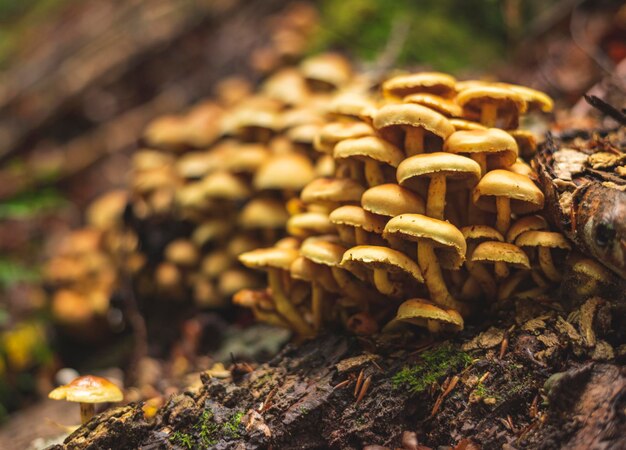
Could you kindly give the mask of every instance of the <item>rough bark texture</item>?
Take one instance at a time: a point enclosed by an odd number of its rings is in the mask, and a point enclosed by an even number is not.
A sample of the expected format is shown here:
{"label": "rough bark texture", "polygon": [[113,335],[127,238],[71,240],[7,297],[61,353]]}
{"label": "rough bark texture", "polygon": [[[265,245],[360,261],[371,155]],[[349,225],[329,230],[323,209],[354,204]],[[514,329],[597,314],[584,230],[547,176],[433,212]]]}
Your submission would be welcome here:
{"label": "rough bark texture", "polygon": [[[139,404],[111,410],[97,417],[68,437],[61,449],[190,448],[246,449],[265,448],[283,449],[360,448],[374,444],[395,448],[400,447],[403,431],[415,431],[421,444],[429,447],[467,445],[469,440],[482,448],[603,449],[626,448],[626,370],[621,366],[600,361],[614,355],[613,347],[605,339],[611,341],[614,334],[606,324],[614,323],[599,299],[582,306],[570,322],[557,312],[525,306],[526,312],[516,312],[517,325],[503,317],[500,321],[480,328],[472,327],[452,341],[403,340],[400,335],[384,341],[357,338],[330,333],[297,347],[288,347],[271,361],[234,380],[220,380],[203,375],[201,388],[172,397],[152,420],[145,420]],[[362,370],[362,380],[370,380],[369,389],[359,403],[355,399],[355,385]],[[440,405],[433,415],[433,408],[439,400]],[[446,386],[450,392],[441,398]]]}

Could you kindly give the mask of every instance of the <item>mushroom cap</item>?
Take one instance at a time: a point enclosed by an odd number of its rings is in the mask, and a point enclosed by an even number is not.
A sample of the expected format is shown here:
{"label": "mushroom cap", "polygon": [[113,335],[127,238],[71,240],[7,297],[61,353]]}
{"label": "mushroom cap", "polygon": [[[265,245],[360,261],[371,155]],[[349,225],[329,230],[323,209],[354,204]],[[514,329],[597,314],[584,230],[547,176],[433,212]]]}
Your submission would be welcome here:
{"label": "mushroom cap", "polygon": [[247,267],[255,269],[276,269],[289,270],[292,263],[299,255],[297,249],[274,247],[256,249],[239,255],[239,261]]}
{"label": "mushroom cap", "polygon": [[289,152],[280,154],[274,156],[259,167],[254,177],[253,184],[256,189],[294,190],[298,191],[315,178],[314,168],[309,158],[298,153]]}
{"label": "mushroom cap", "polygon": [[440,260],[440,264],[447,269],[455,269],[460,267],[465,259],[466,249],[466,242],[461,231],[449,222],[436,219],[420,214],[403,214],[389,220],[383,232],[383,237],[394,236],[404,239],[418,242],[423,241],[430,242],[435,248]]}
{"label": "mushroom cap", "polygon": [[519,247],[541,247],[556,248],[570,250],[571,246],[565,237],[561,233],[548,231],[536,231],[526,231],[518,236],[515,242]]}
{"label": "mushroom cap", "polygon": [[229,252],[224,249],[218,249],[203,257],[201,264],[201,273],[211,279],[217,278],[222,273],[233,266],[235,259]]}
{"label": "mushroom cap", "polygon": [[479,123],[463,119],[456,118],[452,118],[448,120],[452,124],[456,131],[467,130],[484,130],[488,128]]}
{"label": "mushroom cap", "polygon": [[329,218],[332,223],[336,225],[343,225],[361,229],[378,234],[382,234],[386,224],[386,220],[377,215],[370,213],[359,206],[349,205],[345,205],[335,209],[330,213]]}
{"label": "mushroom cap", "polygon": [[274,246],[279,248],[294,249],[298,250],[299,249],[302,242],[299,238],[291,236],[288,236],[278,240],[274,245]]}
{"label": "mushroom cap", "polygon": [[486,153],[491,162],[495,157],[499,167],[508,167],[515,163],[518,155],[518,147],[514,138],[508,133],[502,130],[495,128],[483,130],[457,131],[448,137],[444,143],[444,151],[457,154]]}
{"label": "mushroom cap", "polygon": [[506,237],[506,241],[510,243],[514,243],[519,235],[524,232],[533,230],[535,231],[542,230],[546,230],[549,228],[546,220],[544,217],[537,215],[530,215],[521,218],[517,220],[512,224],[507,232]]}
{"label": "mushroom cap", "polygon": [[486,225],[473,225],[469,226],[465,226],[460,229],[466,241],[479,240],[483,240],[498,241],[503,242],[504,238],[501,233],[494,228]]}
{"label": "mushroom cap", "polygon": [[315,277],[314,270],[315,263],[312,261],[303,257],[304,256],[300,256],[291,263],[290,269],[290,275],[293,279],[306,281],[310,282],[314,281]]}
{"label": "mushroom cap", "polygon": [[286,228],[288,233],[291,235],[304,238],[313,235],[329,234],[335,232],[335,227],[330,220],[327,214],[320,212],[303,212],[305,213],[295,214],[288,219]]}
{"label": "mushroom cap", "polygon": [[143,135],[144,139],[151,147],[162,148],[167,148],[173,150],[181,149],[185,146],[186,130],[186,123],[184,116],[168,115],[164,115],[156,118],[147,124]]}
{"label": "mushroom cap", "polygon": [[431,109],[421,105],[413,104],[388,104],[377,110],[374,116],[373,125],[379,132],[384,139],[398,146],[402,146],[402,139],[398,132],[398,128],[406,126],[423,128],[427,131],[445,140],[448,136],[454,132],[454,128],[450,123],[446,117]]}
{"label": "mushroom cap", "polygon": [[491,85],[481,86],[471,87],[461,91],[456,97],[456,101],[463,109],[464,113],[467,117],[474,118],[480,117],[482,106],[488,104],[493,104],[497,105],[499,111],[499,115],[505,115],[510,117],[507,124],[507,128],[516,128],[519,115],[525,113],[527,107],[526,103],[521,95],[510,89]]}
{"label": "mushroom cap", "polygon": [[96,228],[105,230],[113,228],[117,224],[121,224],[123,213],[128,201],[128,192],[124,190],[112,190],[100,196],[89,205],[86,212],[86,219],[88,224]]}
{"label": "mushroom cap", "polygon": [[395,320],[425,327],[427,326],[427,321],[434,320],[439,322],[451,331],[459,331],[463,329],[464,323],[463,319],[457,311],[451,309],[445,310],[433,304],[426,300],[415,298],[407,300],[400,305],[396,314]]}
{"label": "mushroom cap", "polygon": [[496,212],[496,206],[495,198],[499,196],[504,196],[509,198],[512,212],[518,214],[528,213],[542,209],[544,204],[544,194],[528,177],[508,171],[498,169],[486,173],[475,187],[472,194],[472,199],[475,205],[481,209],[491,212]]}
{"label": "mushroom cap", "polygon": [[264,81],[261,87],[261,92],[268,97],[278,100],[287,105],[295,105],[303,103],[309,95],[305,80],[300,72],[294,68],[285,68],[276,72]]}
{"label": "mushroom cap", "polygon": [[258,144],[243,144],[226,149],[221,158],[222,169],[235,173],[253,173],[267,161],[271,157],[271,153],[265,146]]}
{"label": "mushroom cap", "polygon": [[353,92],[341,92],[333,98],[328,106],[327,111],[329,113],[336,116],[341,116],[349,118],[361,118],[361,112],[365,109],[374,106],[374,102],[365,95],[361,93]]}
{"label": "mushroom cap", "polygon": [[403,253],[399,251],[386,247],[381,246],[361,245],[350,248],[346,251],[342,257],[341,266],[350,270],[355,266],[362,266],[374,270],[379,269],[395,273],[402,273],[422,283],[424,280],[420,269],[416,262]]}
{"label": "mushroom cap", "polygon": [[132,156],[132,166],[135,171],[147,171],[172,166],[174,162],[174,157],[170,154],[161,151],[148,149],[141,149]]}
{"label": "mushroom cap", "polygon": [[347,249],[335,241],[324,237],[311,237],[304,240],[300,248],[300,254],[305,258],[319,264],[331,267],[336,267],[340,266],[343,255]]}
{"label": "mushroom cap", "polygon": [[169,243],[164,250],[165,259],[170,262],[177,265],[187,267],[196,265],[200,256],[197,247],[190,241],[186,239],[178,239]]}
{"label": "mushroom cap", "polygon": [[468,187],[474,186],[481,177],[481,170],[479,164],[469,158],[459,155],[441,152],[418,154],[407,158],[401,162],[396,171],[396,176],[399,184],[418,190],[423,179],[435,175],[444,175],[446,178],[456,180],[464,180]]}
{"label": "mushroom cap", "polygon": [[332,154],[335,146],[339,142],[343,140],[348,139],[370,136],[374,134],[372,127],[365,123],[361,122],[331,122],[321,127],[313,142],[314,148],[319,152]]}
{"label": "mushroom cap", "polygon": [[191,236],[191,240],[196,246],[201,247],[207,243],[214,240],[221,239],[228,235],[232,231],[232,227],[228,220],[212,219],[203,223],[196,227]]}
{"label": "mushroom cap", "polygon": [[518,146],[519,154],[526,157],[531,156],[536,152],[537,144],[537,136],[530,130],[519,129],[508,131],[510,135],[514,138]]}
{"label": "mushroom cap", "polygon": [[427,93],[416,93],[408,96],[403,99],[403,103],[413,103],[425,106],[438,112],[447,117],[461,117],[463,112],[461,107],[451,100],[435,95]]}
{"label": "mushroom cap", "polygon": [[87,403],[119,402],[123,400],[123,393],[115,384],[104,378],[91,375],[85,375],[76,378],[67,384],[56,388],[49,393],[48,397],[57,400],[64,400],[72,402]]}
{"label": "mushroom cap", "polygon": [[538,175],[534,169],[520,158],[518,158],[516,162],[507,168],[511,172],[526,176],[534,181],[538,181]]}
{"label": "mushroom cap", "polygon": [[359,202],[364,190],[364,188],[354,180],[347,178],[317,178],[309,183],[302,189],[301,196],[302,201],[308,204],[328,202],[355,203]]}
{"label": "mushroom cap", "polygon": [[189,152],[183,155],[176,161],[175,168],[176,172],[181,178],[190,179],[195,179],[203,177],[209,173],[223,168],[222,166],[224,161],[221,155],[227,150],[227,146],[220,146],[210,152],[202,151]]}
{"label": "mushroom cap", "polygon": [[364,210],[383,216],[392,217],[407,213],[424,214],[425,206],[423,199],[417,194],[412,191],[397,184],[381,184],[380,185],[370,188],[364,192],[361,198],[361,204]]}
{"label": "mushroom cap", "polygon": [[254,229],[263,228],[267,229],[276,228],[283,228],[287,222],[289,217],[283,202],[269,198],[257,198],[248,202],[240,213],[238,219],[239,224],[245,229]]}
{"label": "mushroom cap", "polygon": [[524,251],[515,245],[509,243],[496,241],[487,241],[479,244],[472,254],[471,259],[472,262],[503,262],[513,267],[524,269],[530,269],[530,263],[528,257]]}
{"label": "mushroom cap", "polygon": [[315,123],[311,123],[309,124],[301,124],[289,129],[286,133],[286,135],[292,142],[300,144],[309,145],[313,144],[317,135],[321,132],[322,125]]}
{"label": "mushroom cap", "polygon": [[203,178],[202,182],[205,196],[207,198],[230,200],[234,201],[249,198],[251,194],[251,190],[249,187],[243,180],[229,172],[220,171],[211,173]]}
{"label": "mushroom cap", "polygon": [[285,130],[290,130],[297,127],[305,125],[315,125],[319,126],[325,123],[321,113],[309,107],[301,106],[302,107],[292,108],[282,113],[282,124]]}
{"label": "mushroom cap", "polygon": [[456,79],[450,75],[438,72],[423,72],[419,73],[399,75],[391,78],[385,81],[382,86],[383,94],[387,97],[398,97],[402,98],[412,94],[423,92],[441,96],[449,96],[454,94],[455,90]]}
{"label": "mushroom cap", "polygon": [[365,137],[342,140],[335,145],[333,154],[335,159],[339,160],[353,158],[361,160],[367,160],[367,159],[386,164],[393,167],[397,167],[398,165],[405,157],[403,151],[391,144],[377,137],[370,136]]}
{"label": "mushroom cap", "polygon": [[504,83],[497,83],[497,85],[511,90],[517,93],[523,98],[527,105],[528,110],[539,110],[543,112],[552,112],[554,105],[553,100],[545,93],[529,87],[519,85]]}
{"label": "mushroom cap", "polygon": [[219,293],[224,297],[230,298],[237,292],[243,289],[261,287],[257,276],[249,271],[241,268],[231,268],[220,274],[217,285]]}
{"label": "mushroom cap", "polygon": [[352,76],[352,69],[347,59],[336,53],[325,53],[307,58],[300,63],[300,70],[306,79],[318,81],[334,86],[335,88],[343,86],[349,81]]}

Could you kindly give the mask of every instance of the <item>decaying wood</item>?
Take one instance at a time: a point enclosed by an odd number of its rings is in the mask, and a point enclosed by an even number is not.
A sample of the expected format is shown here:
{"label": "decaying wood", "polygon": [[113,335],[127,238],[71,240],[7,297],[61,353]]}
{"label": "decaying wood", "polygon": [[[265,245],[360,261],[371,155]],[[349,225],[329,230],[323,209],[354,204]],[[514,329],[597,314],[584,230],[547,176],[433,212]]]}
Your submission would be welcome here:
{"label": "decaying wood", "polygon": [[[584,321],[569,323],[563,315],[550,310],[526,305],[534,314],[518,313],[517,326],[507,335],[508,351],[500,358],[501,344],[506,333],[497,331],[510,329],[513,316],[476,328],[471,326],[453,341],[439,342],[426,350],[414,352],[412,346],[398,337],[384,341],[367,340],[330,333],[297,347],[289,347],[272,360],[246,375],[237,383],[201,375],[202,387],[171,398],[152,421],[145,420],[138,404],[111,410],[97,417],[67,438],[64,445],[55,449],[138,448],[303,449],[326,448],[359,449],[371,444],[399,449],[404,432],[415,432],[420,445],[433,448],[471,443],[476,448],[622,448],[626,443],[626,370],[620,365],[601,361],[612,356],[599,350],[601,340],[605,349],[612,346],[602,339],[615,339],[615,332],[598,330],[596,349],[584,341]],[[441,351],[464,355],[466,363],[451,362],[428,387],[413,390],[406,382],[406,368],[427,366],[429,358]],[[370,379],[368,392],[357,403],[349,380],[355,381],[360,373],[362,377],[361,390]]]}

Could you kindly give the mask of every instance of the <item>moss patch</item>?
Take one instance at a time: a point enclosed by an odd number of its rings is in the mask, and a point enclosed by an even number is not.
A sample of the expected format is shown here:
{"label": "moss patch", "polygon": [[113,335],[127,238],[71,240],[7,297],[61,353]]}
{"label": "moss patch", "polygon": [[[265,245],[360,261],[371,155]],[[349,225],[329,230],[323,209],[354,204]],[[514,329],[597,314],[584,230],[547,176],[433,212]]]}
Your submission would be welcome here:
{"label": "moss patch", "polygon": [[466,367],[470,364],[472,359],[470,355],[449,345],[443,345],[439,347],[425,352],[421,356],[422,362],[413,366],[406,366],[394,375],[392,379],[392,384],[395,389],[407,389],[413,393],[418,393],[423,391],[436,382],[453,371],[457,371]]}
{"label": "moss patch", "polygon": [[188,432],[177,431],[172,434],[169,439],[171,443],[181,447],[190,449],[195,448],[209,448],[217,444],[220,438],[237,439],[241,438],[241,423],[244,413],[240,411],[235,413],[229,417],[228,421],[222,424],[218,424],[215,420],[213,414],[210,410],[205,410],[196,423],[191,428]]}

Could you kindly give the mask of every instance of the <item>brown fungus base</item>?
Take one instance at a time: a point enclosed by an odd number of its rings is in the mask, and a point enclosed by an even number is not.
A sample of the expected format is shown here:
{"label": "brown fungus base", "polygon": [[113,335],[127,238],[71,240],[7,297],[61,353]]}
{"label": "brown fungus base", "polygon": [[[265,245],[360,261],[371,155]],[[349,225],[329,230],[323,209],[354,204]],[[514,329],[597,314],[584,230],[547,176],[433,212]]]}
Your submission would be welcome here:
{"label": "brown fungus base", "polygon": [[[394,448],[400,447],[403,431],[416,431],[420,444],[430,447],[453,446],[467,438],[482,448],[546,449],[626,448],[626,370],[623,365],[601,362],[609,340],[617,348],[622,335],[611,330],[606,321],[596,331],[580,328],[585,320],[567,322],[564,315],[551,310],[525,306],[526,313],[517,312],[518,323],[508,335],[508,345],[501,359],[502,340],[513,323],[513,313],[503,314],[499,322],[477,329],[471,327],[453,341],[424,343],[425,349],[416,349],[415,341],[403,348],[394,338],[392,347],[385,343],[332,334],[323,336],[297,347],[290,347],[236,383],[204,377],[201,389],[172,397],[151,422],[146,421],[139,406],[133,405],[111,410],[96,417],[68,437],[61,449],[182,449],[189,448],[252,449],[358,449],[374,444]],[[355,403],[355,382],[362,369],[364,378],[371,377],[370,389],[359,403]],[[431,412],[446,380],[456,375],[461,379],[443,400],[434,417]],[[428,363],[424,359],[440,354],[450,355],[450,364]],[[426,368],[412,385],[405,368]],[[433,376],[436,382],[423,389],[419,382]]]}

